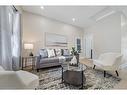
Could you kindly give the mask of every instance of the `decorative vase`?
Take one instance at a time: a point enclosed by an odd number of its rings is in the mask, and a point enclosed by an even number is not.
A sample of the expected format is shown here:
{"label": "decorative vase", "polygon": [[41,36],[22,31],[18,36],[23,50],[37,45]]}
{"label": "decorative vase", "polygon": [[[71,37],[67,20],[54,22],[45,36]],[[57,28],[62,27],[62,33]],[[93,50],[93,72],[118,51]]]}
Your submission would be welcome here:
{"label": "decorative vase", "polygon": [[77,65],[77,60],[76,56],[73,56],[72,60],[71,61],[71,65]]}

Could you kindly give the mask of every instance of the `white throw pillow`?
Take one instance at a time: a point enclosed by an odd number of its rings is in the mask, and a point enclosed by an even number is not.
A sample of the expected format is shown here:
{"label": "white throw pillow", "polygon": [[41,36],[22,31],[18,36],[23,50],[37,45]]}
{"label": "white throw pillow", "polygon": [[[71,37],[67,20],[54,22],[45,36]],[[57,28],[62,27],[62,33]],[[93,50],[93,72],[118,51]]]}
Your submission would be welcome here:
{"label": "white throw pillow", "polygon": [[48,55],[48,57],[55,57],[54,49],[47,49]]}
{"label": "white throw pillow", "polygon": [[55,49],[56,53],[56,56],[61,56],[62,55],[61,50],[62,49]]}

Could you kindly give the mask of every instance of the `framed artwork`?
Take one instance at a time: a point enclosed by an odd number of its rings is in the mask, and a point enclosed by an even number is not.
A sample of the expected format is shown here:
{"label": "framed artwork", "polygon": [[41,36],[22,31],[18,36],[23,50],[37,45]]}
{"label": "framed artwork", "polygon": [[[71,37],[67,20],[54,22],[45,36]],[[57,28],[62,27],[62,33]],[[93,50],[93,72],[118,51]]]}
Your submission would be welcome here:
{"label": "framed artwork", "polygon": [[46,41],[45,43],[47,47],[67,47],[67,37],[63,35],[56,34],[52,33],[46,33],[46,37],[45,35],[46,39],[45,38]]}

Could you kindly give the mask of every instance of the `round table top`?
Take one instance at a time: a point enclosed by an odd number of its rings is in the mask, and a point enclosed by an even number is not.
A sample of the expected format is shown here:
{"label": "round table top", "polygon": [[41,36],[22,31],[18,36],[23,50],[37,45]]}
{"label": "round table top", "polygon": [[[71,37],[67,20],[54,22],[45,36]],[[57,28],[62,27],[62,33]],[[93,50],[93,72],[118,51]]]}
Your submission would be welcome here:
{"label": "round table top", "polygon": [[68,70],[77,71],[84,71],[86,69],[86,65],[82,64],[83,63],[78,63],[78,65],[72,65],[68,62],[64,63],[63,62],[62,66],[64,70]]}

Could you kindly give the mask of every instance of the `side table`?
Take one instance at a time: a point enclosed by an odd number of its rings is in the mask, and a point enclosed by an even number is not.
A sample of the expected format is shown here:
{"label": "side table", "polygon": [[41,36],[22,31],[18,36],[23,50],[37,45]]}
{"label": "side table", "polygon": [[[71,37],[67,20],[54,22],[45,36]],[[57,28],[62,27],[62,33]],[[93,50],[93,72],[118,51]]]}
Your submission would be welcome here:
{"label": "side table", "polygon": [[34,69],[36,61],[36,56],[24,56],[26,57],[22,57],[22,70],[28,66],[32,66],[32,71]]}

